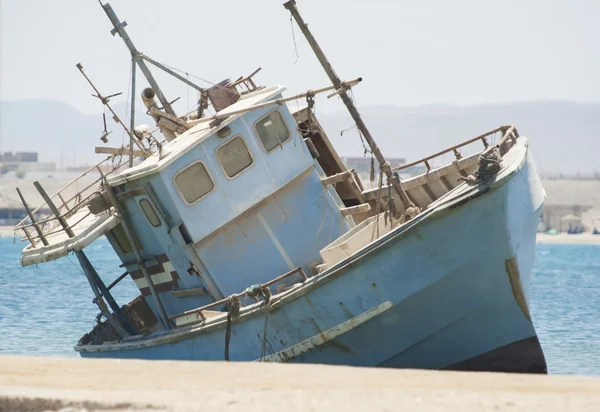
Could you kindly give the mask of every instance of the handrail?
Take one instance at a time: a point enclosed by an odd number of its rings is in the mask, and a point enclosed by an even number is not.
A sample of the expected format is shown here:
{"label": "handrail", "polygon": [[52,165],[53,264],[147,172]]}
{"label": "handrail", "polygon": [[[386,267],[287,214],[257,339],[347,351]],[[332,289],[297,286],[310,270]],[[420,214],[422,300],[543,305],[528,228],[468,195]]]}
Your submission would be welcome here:
{"label": "handrail", "polygon": [[[232,294],[231,296],[209,304],[202,307],[190,310],[174,315],[173,315],[168,318],[170,321],[180,317],[189,315],[194,314],[199,314],[203,321],[207,319],[205,317],[202,313],[202,311],[211,309],[222,305],[228,302],[231,297],[241,298],[247,295],[245,291],[237,294]],[[308,278],[301,267],[298,267],[259,286],[262,287],[268,287],[296,273],[300,273],[305,282]]]}
{"label": "handrail", "polygon": [[[23,230],[27,239],[32,240],[39,239],[39,236],[34,236],[26,229],[40,225],[47,225],[56,222],[61,218],[67,218],[73,215],[83,207],[89,199],[97,193],[97,189],[83,198],[81,196],[99,184],[104,176],[114,173],[127,163],[127,159],[123,158],[113,166],[111,170],[103,174],[102,170],[102,166],[107,166],[106,164],[120,155],[111,155],[87,169],[77,177],[65,185],[58,191],[50,197],[51,201],[56,199],[60,201],[60,206],[57,207],[60,213],[59,216],[48,217],[40,221],[27,223],[28,217],[23,218],[15,227],[14,231]],[[81,190],[77,190],[75,194],[65,201],[62,195],[66,190],[70,188],[85,176],[89,174],[92,170],[96,170],[101,174],[98,178]],[[32,216],[40,212],[43,208],[47,207],[47,202],[44,202],[32,211]],[[68,227],[71,229],[82,221],[85,217],[89,216],[89,213],[81,219]],[[43,234],[45,235],[57,233],[63,229],[56,231],[52,231]],[[31,243],[35,247],[35,243]]]}
{"label": "handrail", "polygon": [[[500,147],[505,143],[507,138],[514,132],[516,132],[516,128],[512,125],[504,125],[478,136],[434,154],[408,164],[394,168],[393,170],[396,171],[402,170],[424,163],[428,171],[432,169],[428,161],[450,152],[454,152],[458,161],[462,156],[457,149],[463,147],[480,140],[482,141],[485,147],[483,152],[486,152],[494,147]],[[491,147],[485,138],[498,132],[502,132],[506,134],[497,145]],[[517,133],[515,138],[518,137],[518,133]]]}

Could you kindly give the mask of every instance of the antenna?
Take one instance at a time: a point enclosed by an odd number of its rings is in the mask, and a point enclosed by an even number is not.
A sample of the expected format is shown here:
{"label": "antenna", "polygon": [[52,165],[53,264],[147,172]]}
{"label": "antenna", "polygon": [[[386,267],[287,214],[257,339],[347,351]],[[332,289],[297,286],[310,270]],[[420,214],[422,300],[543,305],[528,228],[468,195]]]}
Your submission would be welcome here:
{"label": "antenna", "polygon": [[[92,94],[92,96],[98,98],[102,103],[105,106],[109,109],[113,116],[113,120],[122,126],[125,131],[130,137],[130,141],[135,143],[145,155],[148,155],[146,148],[135,138],[131,130],[127,128],[113,109],[109,103],[110,98],[123,94],[122,93],[118,93],[107,96],[103,96],[85,73],[82,65],[79,62],[76,66],[84,77],[92,87],[96,94]],[[131,151],[129,156],[133,156]]]}

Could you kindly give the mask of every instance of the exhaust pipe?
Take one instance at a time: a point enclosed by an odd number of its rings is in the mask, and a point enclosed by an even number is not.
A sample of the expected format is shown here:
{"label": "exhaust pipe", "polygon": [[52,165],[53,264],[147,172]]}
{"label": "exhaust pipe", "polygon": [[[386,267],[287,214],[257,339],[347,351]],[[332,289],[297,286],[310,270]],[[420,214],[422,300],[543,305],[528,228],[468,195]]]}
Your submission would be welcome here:
{"label": "exhaust pipe", "polygon": [[[155,91],[151,88],[145,88],[142,92],[141,98],[144,104],[147,108],[149,110],[154,107],[157,108],[158,106],[158,102]],[[160,120],[169,120],[160,118],[162,117],[150,114],[155,120],[161,132],[165,137],[167,141],[173,141],[176,137],[174,131],[167,127],[165,127],[165,122]]]}

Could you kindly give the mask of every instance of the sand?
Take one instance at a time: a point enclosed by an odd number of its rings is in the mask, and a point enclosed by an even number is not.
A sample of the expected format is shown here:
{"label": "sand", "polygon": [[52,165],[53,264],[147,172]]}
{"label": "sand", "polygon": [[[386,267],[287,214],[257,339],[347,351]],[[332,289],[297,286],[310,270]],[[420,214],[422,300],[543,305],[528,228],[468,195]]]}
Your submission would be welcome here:
{"label": "sand", "polygon": [[313,365],[292,365],[257,363],[193,362],[124,360],[93,360],[70,358],[0,356],[0,411],[15,410],[15,405],[25,411],[27,406],[37,406],[29,410],[58,409],[72,406],[76,410],[120,410],[245,411],[368,410],[484,411],[513,410],[542,411],[600,411],[600,377],[546,376],[360,368]]}
{"label": "sand", "polygon": [[537,243],[552,244],[573,244],[600,245],[600,235],[595,235],[591,233],[582,233],[574,235],[567,234],[565,233],[561,233],[554,235],[543,233],[539,233],[537,236]]}

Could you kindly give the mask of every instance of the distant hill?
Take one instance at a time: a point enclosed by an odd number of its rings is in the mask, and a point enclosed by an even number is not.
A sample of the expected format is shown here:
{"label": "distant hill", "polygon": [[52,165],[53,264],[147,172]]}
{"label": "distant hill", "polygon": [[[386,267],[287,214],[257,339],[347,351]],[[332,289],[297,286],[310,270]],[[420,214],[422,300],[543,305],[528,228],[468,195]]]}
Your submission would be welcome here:
{"label": "distant hill", "polygon": [[[404,157],[409,161],[419,159],[505,124],[514,124],[521,134],[529,138],[538,169],[545,174],[590,174],[600,171],[600,103],[589,104],[560,101],[497,104],[461,107],[444,105],[409,108],[384,106],[360,108],[361,113],[384,153],[391,157]],[[317,112],[318,117],[340,153],[356,155],[363,152],[356,130],[349,130],[340,137],[340,131],[353,125],[351,118],[344,112],[325,114]]]}
{"label": "distant hill", "polygon": [[[360,108],[362,114],[385,154],[391,157],[405,157],[408,161],[420,158],[504,124],[515,124],[521,133],[529,137],[538,167],[544,174],[591,174],[600,170],[600,103],[578,103],[563,101],[533,102],[463,106],[437,105],[409,108],[386,106],[369,106]],[[102,144],[99,139],[102,129],[101,114],[86,116],[67,104],[56,101],[0,101],[0,134],[2,150],[25,150],[40,151],[40,160],[60,163],[62,147],[64,166],[72,166],[74,150],[78,166],[100,159],[93,152],[93,147]],[[319,113],[317,101],[317,115],[341,155],[357,155],[362,153],[362,148],[355,129],[349,130],[340,136],[341,131],[352,126],[353,122],[345,111],[330,113]],[[108,115],[111,146],[120,146],[123,133]],[[138,123],[153,123],[142,111],[138,111]],[[120,116],[125,113],[125,105],[115,105]]]}
{"label": "distant hill", "polygon": [[[0,101],[0,143],[2,151],[36,151],[40,153],[40,161],[54,161],[59,168],[62,154],[64,167],[72,167],[74,160],[77,166],[99,162],[102,157],[94,153],[94,147],[103,143],[99,140],[103,130],[102,113],[91,115],[86,115],[69,105],[58,101],[44,100],[25,100],[23,101]],[[120,146],[123,139],[123,129],[112,120],[112,115],[107,110],[107,129],[113,133],[109,136],[111,146]],[[144,111],[138,111],[138,123],[147,123],[152,125],[153,120],[148,117]],[[118,114],[124,121],[126,109],[125,103],[113,105]],[[130,138],[125,135],[126,142]]]}

